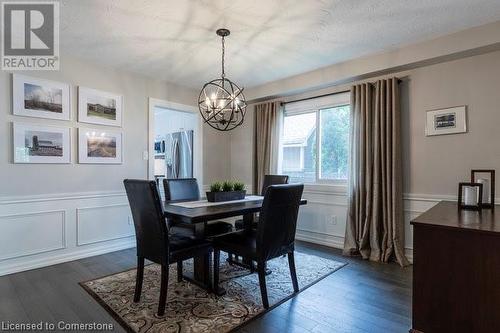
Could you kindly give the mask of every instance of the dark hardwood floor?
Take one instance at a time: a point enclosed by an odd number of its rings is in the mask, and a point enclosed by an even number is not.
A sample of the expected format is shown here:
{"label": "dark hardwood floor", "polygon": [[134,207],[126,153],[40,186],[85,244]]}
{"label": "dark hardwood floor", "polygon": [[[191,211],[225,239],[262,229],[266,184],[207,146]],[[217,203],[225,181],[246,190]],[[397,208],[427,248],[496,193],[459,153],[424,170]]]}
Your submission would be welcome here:
{"label": "dark hardwood floor", "polygon": [[[395,264],[377,264],[354,258],[343,257],[340,250],[301,242],[297,246],[297,250],[348,263],[348,265],[259,318],[247,324],[239,332],[371,332],[408,332],[411,324],[411,267],[404,269]],[[7,321],[19,323],[47,321],[55,323],[62,321],[69,323],[114,323],[115,332],[125,332],[100,305],[91,298],[77,283],[128,269],[135,266],[135,249],[125,250],[48,267],[0,277],[0,321]]]}

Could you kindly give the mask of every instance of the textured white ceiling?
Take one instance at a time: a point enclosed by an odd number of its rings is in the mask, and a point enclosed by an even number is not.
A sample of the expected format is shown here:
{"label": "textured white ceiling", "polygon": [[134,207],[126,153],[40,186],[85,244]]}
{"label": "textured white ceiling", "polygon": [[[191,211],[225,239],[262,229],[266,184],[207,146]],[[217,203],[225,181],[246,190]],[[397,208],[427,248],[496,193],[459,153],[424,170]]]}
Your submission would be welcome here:
{"label": "textured white ceiling", "polygon": [[61,0],[61,51],[101,64],[120,68],[198,89],[202,83],[220,75],[220,39],[214,33],[219,26],[231,29],[231,34],[226,40],[226,72],[229,78],[246,87],[253,86],[362,56],[389,50],[487,23],[500,20],[500,0],[298,0],[294,1],[276,0],[176,0]]}

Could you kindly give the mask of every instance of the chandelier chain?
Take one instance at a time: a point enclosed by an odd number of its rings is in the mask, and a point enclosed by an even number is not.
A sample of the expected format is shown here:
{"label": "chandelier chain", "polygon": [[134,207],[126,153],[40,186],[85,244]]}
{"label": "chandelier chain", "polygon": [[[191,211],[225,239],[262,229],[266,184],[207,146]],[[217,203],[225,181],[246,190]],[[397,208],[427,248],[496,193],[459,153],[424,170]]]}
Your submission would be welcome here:
{"label": "chandelier chain", "polygon": [[226,37],[222,36],[222,63],[221,61],[222,67],[222,75],[221,75],[223,79],[225,76],[224,62],[225,54],[225,38]]}

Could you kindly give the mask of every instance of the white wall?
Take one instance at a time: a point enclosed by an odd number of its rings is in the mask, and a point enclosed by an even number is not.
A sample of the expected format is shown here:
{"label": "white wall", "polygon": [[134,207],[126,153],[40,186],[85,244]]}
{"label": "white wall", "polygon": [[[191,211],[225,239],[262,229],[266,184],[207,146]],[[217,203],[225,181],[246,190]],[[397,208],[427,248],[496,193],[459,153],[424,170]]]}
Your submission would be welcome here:
{"label": "white wall", "polygon": [[378,54],[363,57],[336,64],[305,73],[246,89],[245,96],[250,100],[268,98],[274,96],[280,96],[300,93],[307,89],[319,89],[333,86],[354,80],[358,80],[387,73],[420,67],[460,58],[471,55],[500,50],[500,21],[492,23],[476,27],[434,39],[402,47]]}
{"label": "white wall", "polygon": [[204,124],[203,128],[204,136],[203,146],[204,154],[204,185],[208,185],[213,182],[230,179],[231,175],[231,163],[232,159],[231,148],[231,143],[232,137],[231,132],[223,132],[215,130],[208,125]]}
{"label": "white wall", "polygon": [[[11,108],[11,74],[0,71],[0,148],[0,275],[132,246],[134,242],[132,223],[122,183],[123,178],[146,178],[148,167],[141,154],[148,148],[148,97],[190,105],[196,104],[198,91],[160,82],[122,71],[100,67],[63,55],[60,72],[29,72],[25,74],[72,84],[72,120],[68,122],[13,116]],[[494,52],[430,66],[428,64],[498,49],[500,42],[500,21],[491,24],[384,54],[359,59],[245,90],[249,100],[278,95],[288,95],[314,88],[308,95],[344,90],[349,86],[338,85],[349,80],[370,77],[383,72],[398,72],[403,67],[418,67],[395,75],[409,77],[403,85],[403,136],[405,191],[406,247],[411,255],[412,239],[408,221],[442,199],[455,199],[457,181],[467,179],[469,170],[474,167],[496,168],[500,163],[500,156],[497,152],[500,96],[500,52]],[[78,85],[124,94],[124,161],[122,165],[81,165],[76,163],[76,127],[92,127],[76,122],[76,89]],[[219,132],[204,125],[204,184],[227,178],[240,179],[250,185],[252,181],[253,145],[253,111],[250,105],[244,125],[230,132]],[[72,127],[72,165],[24,165],[12,163],[12,121]],[[342,247],[345,226],[346,196],[344,187],[308,186],[304,192],[309,204],[301,209],[298,238],[332,246]],[[469,105],[469,134],[428,138],[423,135],[425,110],[461,104]]]}
{"label": "white wall", "polygon": [[[407,252],[411,259],[412,239],[412,230],[409,224],[410,220],[429,208],[440,200],[456,200],[458,182],[468,180],[471,168],[491,168],[498,169],[500,165],[500,155],[498,151],[500,115],[500,52],[497,51],[391,74],[404,78],[401,88],[402,99],[403,167],[404,176],[406,240]],[[345,186],[306,186],[304,197],[308,199],[308,205],[301,209],[297,238],[337,247],[342,247],[345,229],[346,207],[347,199]],[[468,105],[468,133],[456,135],[425,137],[425,115],[427,110],[458,105]],[[251,185],[252,173],[251,167],[252,162],[251,147],[253,122],[249,121],[231,133],[231,177],[243,179]],[[340,85],[335,87],[302,95],[311,95],[346,90],[350,85]],[[300,82],[300,77],[295,77],[294,83]],[[283,99],[292,101],[294,95]],[[281,90],[286,91],[287,84]]]}
{"label": "white wall", "polygon": [[[11,73],[0,71],[0,161],[0,275],[13,272],[134,246],[133,227],[129,209],[122,182],[124,178],[147,178],[147,161],[143,159],[143,151],[147,150],[148,132],[148,98],[152,97],[193,106],[197,97],[196,91],[121,71],[97,66],[63,55],[60,72],[27,72],[23,74],[64,82],[71,84],[72,121],[60,121],[14,116],[11,107]],[[77,122],[77,89],[79,85],[124,95],[124,114],[122,131],[124,136],[123,165],[86,165],[77,163],[76,128],[95,126]],[[72,127],[72,163],[68,165],[48,164],[12,164],[12,125],[12,121]]]}
{"label": "white wall", "polygon": [[198,124],[198,113],[185,112],[172,110],[161,108],[155,107],[155,136],[162,136],[166,134],[180,131],[197,130]]}
{"label": "white wall", "polygon": [[[71,83],[72,121],[60,121],[14,116],[11,109],[11,74],[3,71],[0,72],[0,135],[3,139],[0,143],[0,197],[96,191],[123,191],[122,179],[127,178],[145,178],[147,174],[147,161],[143,160],[142,154],[147,148],[148,114],[148,96],[192,105],[196,98],[195,91],[119,71],[92,65],[72,58],[62,57],[61,72],[45,72],[39,71],[27,72],[23,74],[64,82]],[[122,130],[124,134],[124,161],[122,165],[89,165],[77,164],[76,127],[92,127],[99,126],[77,122],[77,89],[79,85],[124,95],[124,114]],[[12,121],[73,127],[72,165],[45,164],[33,165],[12,164],[11,132]]]}
{"label": "white wall", "polygon": [[[230,146],[229,150],[231,155],[230,172],[230,178],[244,182],[248,186],[253,184],[253,165],[254,161],[253,157],[254,151],[254,147],[253,143],[254,137],[254,105],[248,105],[245,120],[242,125],[231,131]],[[260,194],[260,189],[255,192]]]}

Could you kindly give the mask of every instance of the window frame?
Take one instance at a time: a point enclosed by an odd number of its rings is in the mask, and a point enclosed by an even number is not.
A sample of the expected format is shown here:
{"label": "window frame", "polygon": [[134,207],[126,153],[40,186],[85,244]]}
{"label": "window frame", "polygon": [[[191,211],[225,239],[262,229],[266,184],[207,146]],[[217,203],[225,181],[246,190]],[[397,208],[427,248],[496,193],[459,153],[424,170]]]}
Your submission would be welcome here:
{"label": "window frame", "polygon": [[[315,158],[315,182],[303,182],[307,185],[346,185],[348,180],[349,179],[335,179],[321,178],[321,164],[321,133],[322,129],[321,122],[321,110],[328,109],[350,105],[350,92],[340,92],[327,96],[314,98],[305,102],[302,107],[298,106],[293,106],[287,110],[287,103],[285,105],[281,122],[284,123],[286,117],[310,113],[315,113],[316,119],[316,150],[317,152]],[[278,164],[280,168],[280,174],[282,171],[283,133],[281,127],[280,134],[280,151]],[[293,102],[289,104],[297,103],[298,104],[302,102]],[[349,124],[350,129],[353,124]]]}

